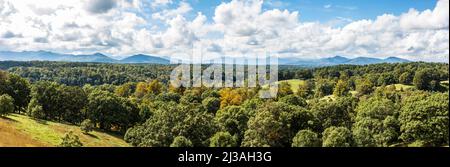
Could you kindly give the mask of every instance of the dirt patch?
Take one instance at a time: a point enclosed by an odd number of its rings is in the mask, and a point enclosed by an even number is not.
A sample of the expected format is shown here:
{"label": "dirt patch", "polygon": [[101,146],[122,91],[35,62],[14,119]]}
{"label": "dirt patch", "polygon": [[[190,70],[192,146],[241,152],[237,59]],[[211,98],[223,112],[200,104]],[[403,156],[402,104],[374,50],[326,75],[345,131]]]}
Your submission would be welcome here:
{"label": "dirt patch", "polygon": [[30,136],[13,127],[15,122],[1,118],[0,119],[0,147],[47,147],[48,145],[42,143],[34,139]]}

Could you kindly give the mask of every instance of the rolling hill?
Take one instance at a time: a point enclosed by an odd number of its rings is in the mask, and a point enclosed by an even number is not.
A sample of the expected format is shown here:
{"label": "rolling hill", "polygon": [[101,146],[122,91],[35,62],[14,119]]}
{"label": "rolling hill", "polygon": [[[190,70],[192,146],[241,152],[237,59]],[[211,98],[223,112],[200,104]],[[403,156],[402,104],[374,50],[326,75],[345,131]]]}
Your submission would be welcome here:
{"label": "rolling hill", "polygon": [[40,120],[36,120],[26,116],[17,114],[12,114],[5,117],[0,117],[0,147],[50,147],[57,146],[61,143],[61,139],[67,132],[72,131],[75,135],[79,136],[80,140],[83,144],[83,146],[92,147],[129,147],[130,145],[123,140],[121,136],[120,136],[99,131],[93,131],[88,134],[83,133],[78,126],[70,125],[48,121]]}

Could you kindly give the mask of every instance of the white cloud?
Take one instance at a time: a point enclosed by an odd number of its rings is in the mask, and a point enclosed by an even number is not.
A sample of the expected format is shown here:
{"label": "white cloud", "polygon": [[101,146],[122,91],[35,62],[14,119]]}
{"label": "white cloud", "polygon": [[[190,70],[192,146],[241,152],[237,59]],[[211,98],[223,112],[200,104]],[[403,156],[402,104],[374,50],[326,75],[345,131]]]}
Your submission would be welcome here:
{"label": "white cloud", "polygon": [[153,7],[157,7],[166,5],[174,3],[171,1],[173,0],[154,0],[151,2],[151,6]]}
{"label": "white cloud", "polygon": [[117,3],[116,0],[88,0],[86,4],[85,2],[85,9],[90,12],[93,13],[103,13],[107,12],[116,6]]}
{"label": "white cloud", "polygon": [[406,13],[401,15],[400,20],[400,24],[402,28],[407,29],[448,29],[449,25],[449,1],[447,0],[439,0],[434,10],[426,10],[422,12],[420,12],[415,9],[411,9]]}
{"label": "white cloud", "polygon": [[[434,9],[419,11],[412,9],[398,16],[389,14],[381,15],[372,20],[350,20],[343,18],[336,18],[339,23],[301,22],[301,11],[293,11],[274,9],[263,10],[263,0],[233,0],[216,6],[214,16],[206,16],[199,11],[195,17],[194,10],[190,4],[184,1],[177,2],[169,0],[144,1],[140,0],[68,0],[64,1],[44,0],[29,1],[25,0],[0,0],[0,39],[1,49],[14,50],[45,50],[82,53],[90,52],[102,52],[120,56],[139,53],[159,54],[165,56],[169,56],[182,52],[189,52],[189,48],[196,42],[203,44],[205,49],[211,53],[229,55],[264,50],[280,53],[284,56],[292,56],[309,58],[339,55],[382,57],[395,56],[417,60],[431,60],[448,61],[449,51],[449,11],[449,0],[439,0]],[[177,3],[173,9],[169,7],[172,3]],[[343,26],[335,27],[331,24],[342,24]],[[145,8],[150,6],[150,14]],[[333,7],[325,4],[324,8]]]}
{"label": "white cloud", "polygon": [[171,19],[178,16],[179,15],[183,15],[191,11],[192,11],[192,7],[187,3],[182,1],[179,5],[178,8],[174,9],[164,9],[163,11],[152,14],[152,18],[154,19],[158,19],[166,21],[166,20]]}

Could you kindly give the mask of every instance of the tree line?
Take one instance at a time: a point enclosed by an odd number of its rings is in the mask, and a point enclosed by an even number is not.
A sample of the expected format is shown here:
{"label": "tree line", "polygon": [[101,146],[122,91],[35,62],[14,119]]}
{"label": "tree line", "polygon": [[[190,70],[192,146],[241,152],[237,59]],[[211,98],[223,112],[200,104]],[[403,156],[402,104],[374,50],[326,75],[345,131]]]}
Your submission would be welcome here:
{"label": "tree line", "polygon": [[[198,88],[172,88],[163,77],[173,67],[158,65],[127,65],[84,63],[24,62],[29,65],[8,67],[8,72],[0,72],[0,114],[4,115],[14,112],[28,115],[34,118],[87,126],[92,124],[93,128],[122,133],[125,140],[133,146],[152,147],[208,147],[326,147],[375,146],[379,147],[398,146],[448,146],[448,96],[448,64],[436,63],[423,63],[381,64],[361,66],[345,65],[310,69],[290,66],[280,67],[280,76],[284,79],[302,79],[295,92],[289,83],[281,82],[279,86],[278,97],[273,99],[259,99],[258,91],[265,88],[261,85],[255,88],[230,88],[214,89],[202,87]],[[69,84],[59,78],[76,78],[85,76],[84,72],[77,73],[76,70],[86,70],[104,78],[103,72],[128,72],[141,74],[115,82],[108,81],[91,84],[84,82]],[[53,74],[58,80],[51,78],[41,79],[40,75],[22,72],[31,69]],[[144,74],[152,77],[141,76],[142,71],[147,71],[152,74]],[[397,88],[394,84],[401,84],[409,88]],[[52,68],[59,69],[52,72],[45,71]]]}

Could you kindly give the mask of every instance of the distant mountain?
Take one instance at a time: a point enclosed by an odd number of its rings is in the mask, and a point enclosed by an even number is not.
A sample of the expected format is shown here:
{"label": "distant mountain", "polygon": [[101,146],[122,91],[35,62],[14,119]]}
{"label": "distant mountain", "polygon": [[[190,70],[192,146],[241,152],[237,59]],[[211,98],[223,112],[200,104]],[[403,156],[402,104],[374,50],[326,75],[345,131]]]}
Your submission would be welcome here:
{"label": "distant mountain", "polygon": [[358,58],[351,59],[348,61],[341,64],[361,65],[372,64],[382,63],[385,62],[381,59],[374,58],[362,57],[356,57]]}
{"label": "distant mountain", "polygon": [[328,64],[341,64],[349,61],[350,59],[340,56],[337,56],[333,57],[320,59],[322,60],[320,62]]}
{"label": "distant mountain", "polygon": [[412,62],[408,60],[395,57],[391,57],[384,59],[373,58],[365,57],[358,57],[351,59],[345,57],[339,56],[335,56],[333,57],[317,59],[303,60],[302,60],[286,64],[287,65],[291,65],[312,66],[330,66],[343,64],[358,65],[376,64],[379,63],[397,63]]}
{"label": "distant mountain", "polygon": [[80,55],[62,54],[45,51],[28,51],[18,52],[4,51],[0,51],[0,60],[23,61],[54,61],[77,62],[94,62],[109,63],[113,63],[117,61],[117,60],[111,58],[100,53],[96,53],[91,55]]}
{"label": "distant mountain", "polygon": [[[82,55],[62,54],[45,51],[26,51],[20,52],[0,51],[0,61],[10,60],[13,61],[53,61],[76,62],[88,62],[111,63],[136,64],[142,63],[143,64],[170,64],[170,62],[167,58],[163,58],[158,56],[147,55],[141,54],[135,55],[119,60],[112,58],[100,53]],[[396,63],[411,62],[408,60],[395,57],[390,57],[383,59],[364,57],[359,57],[351,59],[341,56],[334,56],[334,57],[315,59],[304,59],[293,57],[289,58],[279,58],[277,62],[281,65],[295,65],[312,67],[321,66],[330,66],[343,64],[360,65],[383,63]],[[243,63],[247,61],[245,57],[239,57],[235,58],[227,57],[223,57],[218,59],[213,59],[217,63],[219,59],[227,61],[224,62],[238,62]]]}
{"label": "distant mountain", "polygon": [[121,63],[138,63],[155,64],[170,64],[170,61],[166,59],[154,56],[145,55],[141,54],[139,54],[137,55],[131,56],[126,58],[119,61]]}
{"label": "distant mountain", "polygon": [[0,51],[0,61],[8,61],[6,60],[15,61],[52,61],[75,62],[87,62],[110,63],[138,63],[161,64],[170,64],[169,60],[162,58],[154,56],[142,55],[135,55],[121,60],[117,60],[100,53],[82,55],[62,54],[45,51],[28,51],[18,52],[4,51]]}
{"label": "distant mountain", "polygon": [[384,58],[384,62],[391,63],[397,63],[412,62],[409,60],[403,59],[401,58],[393,57],[389,57],[385,59]]}
{"label": "distant mountain", "polygon": [[116,63],[117,61],[118,60],[109,57],[100,53],[94,53],[96,54],[88,55],[70,55],[70,57],[66,58],[67,59],[62,61],[79,62],[93,62],[110,63]]}

